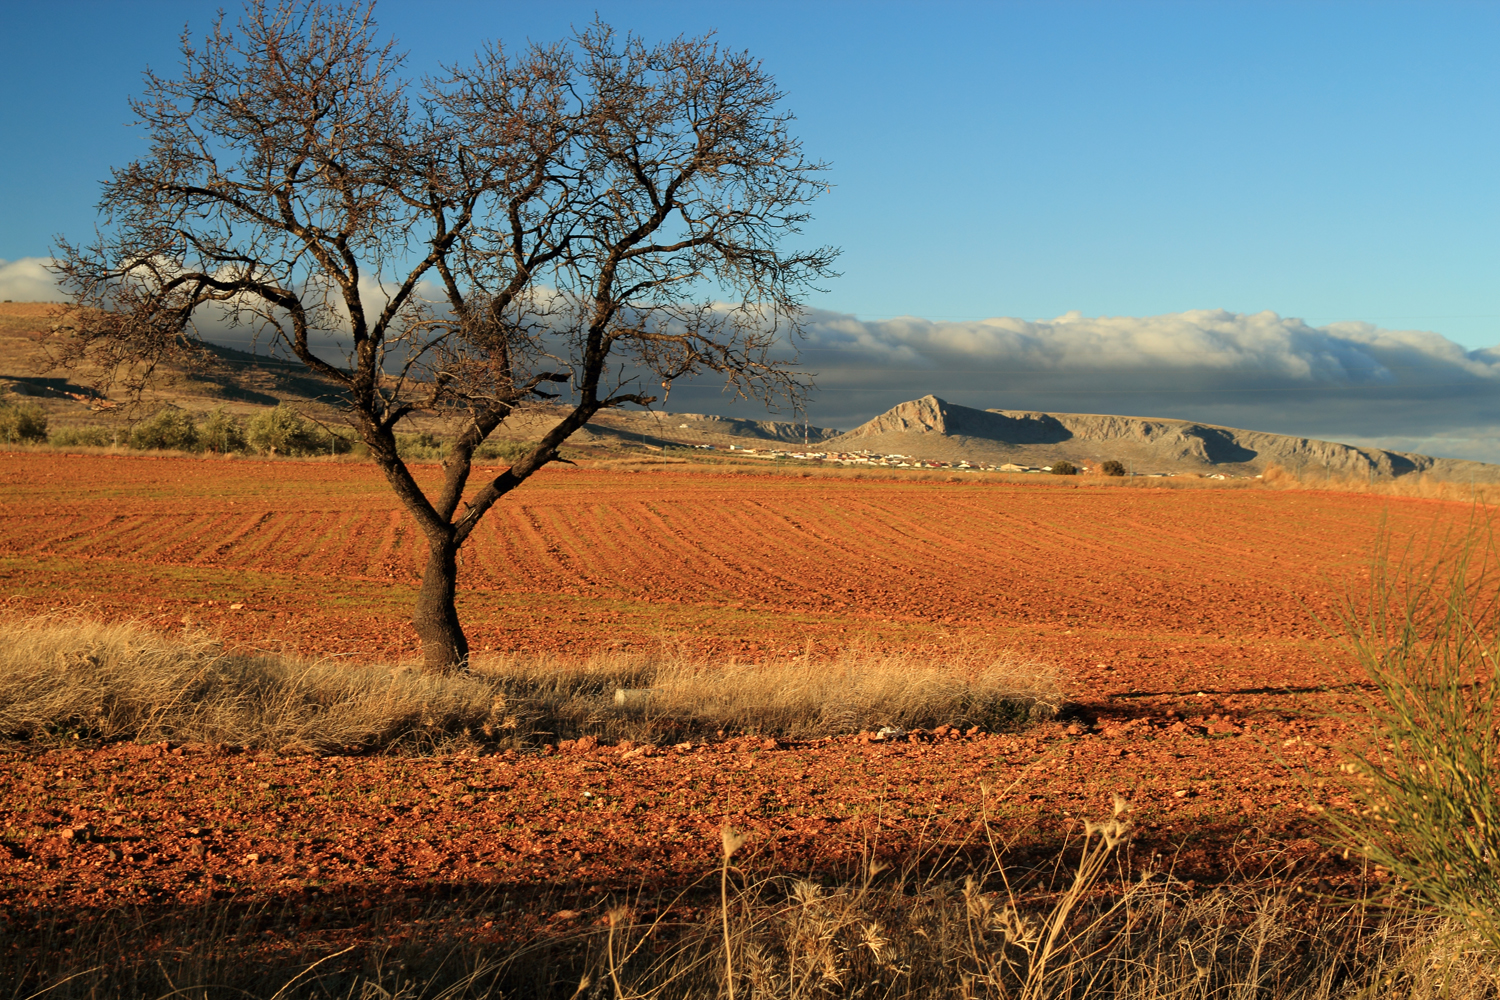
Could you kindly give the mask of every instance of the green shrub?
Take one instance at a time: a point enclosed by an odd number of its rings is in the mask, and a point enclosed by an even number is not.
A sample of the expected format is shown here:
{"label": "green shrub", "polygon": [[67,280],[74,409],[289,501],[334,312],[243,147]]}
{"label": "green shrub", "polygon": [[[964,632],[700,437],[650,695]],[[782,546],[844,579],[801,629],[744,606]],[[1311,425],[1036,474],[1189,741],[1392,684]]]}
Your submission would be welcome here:
{"label": "green shrub", "polygon": [[[504,438],[493,438],[480,445],[473,456],[479,460],[499,460],[506,463],[512,464],[532,454],[541,441],[536,440],[523,440]],[[558,453],[560,458],[572,460],[584,454],[575,449],[559,448]]]}
{"label": "green shrub", "polygon": [[108,447],[116,443],[116,432],[109,428],[95,425],[58,428],[49,435],[49,443],[55,447]]}
{"label": "green shrub", "polygon": [[427,431],[415,434],[407,434],[397,435],[397,453],[404,459],[440,459],[446,456],[449,444]]}
{"label": "green shrub", "polygon": [[214,410],[198,428],[198,438],[201,445],[210,452],[222,454],[245,450],[247,446],[245,435],[239,421],[219,407]]}
{"label": "green shrub", "polygon": [[[397,435],[398,454],[405,460],[441,460],[449,454],[450,442],[430,432],[419,433]],[[506,438],[493,438],[482,443],[475,451],[473,457],[477,461],[499,461],[511,464],[531,454],[540,442],[535,440],[521,440]],[[561,448],[559,454],[565,458],[576,457],[576,453]]]}
{"label": "green shrub", "polygon": [[191,417],[187,412],[172,407],[159,411],[150,418],[137,424],[131,431],[128,441],[130,447],[137,450],[175,450],[192,451],[198,448],[198,433]]}
{"label": "green shrub", "polygon": [[38,405],[33,403],[0,404],[0,443],[13,444],[45,441],[47,437],[47,417],[44,410]]}
{"label": "green shrub", "polygon": [[475,452],[475,458],[489,460],[499,459],[508,463],[513,463],[530,454],[534,451],[539,442],[502,438],[494,438],[484,442]]}
{"label": "green shrub", "polygon": [[1345,610],[1344,627],[1351,649],[1374,690],[1367,707],[1375,728],[1370,741],[1349,748],[1345,771],[1351,773],[1353,810],[1329,812],[1330,823],[1348,847],[1394,875],[1398,883],[1438,914],[1468,929],[1494,952],[1500,952],[1500,677],[1500,598],[1497,594],[1497,554],[1488,528],[1471,528],[1460,547],[1443,559],[1416,559],[1410,554],[1396,566],[1390,566],[1385,543],[1371,571],[1370,595],[1361,610]]}
{"label": "green shrub", "polygon": [[1122,477],[1126,475],[1126,469],[1122,462],[1115,460],[1105,460],[1100,467],[1101,474],[1105,476],[1116,477]]}
{"label": "green shrub", "polygon": [[1076,466],[1065,460],[1054,463],[1051,467],[1051,473],[1055,475],[1065,475],[1069,476],[1078,474],[1078,470]]}
{"label": "green shrub", "polygon": [[249,422],[246,437],[249,446],[258,452],[294,456],[325,453],[329,451],[328,436],[293,408],[283,403],[273,409],[262,411]]}

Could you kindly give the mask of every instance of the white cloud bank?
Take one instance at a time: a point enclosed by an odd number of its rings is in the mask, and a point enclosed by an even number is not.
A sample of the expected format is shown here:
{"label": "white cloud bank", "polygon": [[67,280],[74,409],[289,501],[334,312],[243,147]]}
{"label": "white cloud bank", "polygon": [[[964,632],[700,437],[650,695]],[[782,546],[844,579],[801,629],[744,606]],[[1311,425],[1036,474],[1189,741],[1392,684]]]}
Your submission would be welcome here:
{"label": "white cloud bank", "polygon": [[1196,310],[1150,317],[1085,317],[1075,312],[1044,322],[999,318],[968,322],[939,322],[909,317],[867,322],[843,313],[810,312],[801,358],[819,386],[810,410],[813,423],[849,428],[899,402],[930,392],[956,403],[978,407],[1169,417],[1500,463],[1500,348],[1472,352],[1434,332],[1386,329],[1355,321],[1317,327],[1270,312],[1240,314],[1219,310]]}
{"label": "white cloud bank", "polygon": [[813,313],[806,346],[823,357],[852,350],[888,364],[937,369],[958,360],[1028,369],[1028,373],[1194,371],[1250,374],[1308,383],[1391,384],[1400,380],[1388,363],[1419,359],[1480,377],[1500,376],[1500,358],[1482,356],[1431,332],[1387,330],[1356,321],[1317,327],[1267,311],[1251,315],[1217,310],[1197,310],[1151,317],[1084,317],[1076,311],[1047,322],[1000,318],[971,322],[938,322],[906,317],[872,323],[839,314]]}
{"label": "white cloud bank", "polygon": [[49,302],[64,301],[66,297],[57,286],[54,276],[46,268],[51,262],[50,258],[36,257],[27,257],[12,261],[0,260],[0,299],[16,302]]}

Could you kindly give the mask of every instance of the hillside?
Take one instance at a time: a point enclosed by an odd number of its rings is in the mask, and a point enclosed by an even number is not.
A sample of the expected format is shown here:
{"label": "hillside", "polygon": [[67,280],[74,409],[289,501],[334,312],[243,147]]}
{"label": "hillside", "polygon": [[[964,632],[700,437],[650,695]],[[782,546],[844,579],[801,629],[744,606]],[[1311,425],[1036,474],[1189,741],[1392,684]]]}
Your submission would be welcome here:
{"label": "hillside", "polygon": [[[654,448],[670,445],[710,445],[721,449],[733,444],[753,443],[802,445],[804,441],[821,449],[840,431],[805,425],[799,422],[761,420],[677,412],[636,410],[604,411],[573,436],[573,444],[627,447],[643,445]],[[497,436],[521,439],[537,439],[562,417],[555,408],[538,406],[512,416],[496,432]]]}
{"label": "hillside", "polygon": [[1195,473],[1258,474],[1274,464],[1300,475],[1323,474],[1337,478],[1396,477],[1420,473],[1450,481],[1500,482],[1500,466],[1232,428],[1173,419],[969,408],[930,395],[899,405],[847,433],[826,441],[825,448],[905,455],[929,461],[959,461],[1042,466],[1065,460],[1084,466],[1111,459],[1121,461],[1139,473]]}
{"label": "hillside", "polygon": [[[1064,459],[1083,466],[1114,458],[1140,473],[1194,473],[1257,474],[1274,464],[1301,476],[1326,475],[1339,478],[1398,477],[1420,472],[1449,481],[1500,482],[1500,466],[1328,442],[1171,419],[970,408],[930,395],[901,404],[848,433],[792,422],[689,413],[638,410],[605,412],[573,437],[572,446],[609,455],[623,449],[688,445],[805,444],[818,450],[907,455],[921,460],[1045,466]],[[225,347],[213,347],[215,364],[210,371],[169,370],[143,407],[130,412],[91,389],[96,371],[45,371],[46,357],[60,335],[53,330],[61,308],[43,303],[0,303],[0,400],[23,398],[43,405],[53,428],[91,424],[121,427],[169,402],[200,415],[220,406],[243,417],[280,403],[288,403],[329,425],[341,423],[338,387],[307,373],[300,365]],[[497,432],[497,437],[535,441],[562,416],[559,409],[541,404],[513,416]],[[406,422],[408,432],[439,431],[440,419],[422,416]]]}
{"label": "hillside", "polygon": [[[62,347],[64,334],[53,329],[63,314],[62,306],[44,303],[4,303],[0,305],[0,398],[24,397],[43,406],[54,426],[100,423],[137,416],[123,411],[118,402],[94,390],[101,371],[89,365],[70,370],[49,368],[49,358]],[[335,417],[339,389],[330,383],[307,372],[299,364],[215,345],[210,365],[192,371],[166,366],[159,372],[158,383],[145,397],[140,412],[149,413],[169,401],[190,411],[206,411],[219,407],[243,415],[284,402],[296,404],[325,420]]]}
{"label": "hillside", "polygon": [[[100,372],[87,368],[69,371],[47,369],[47,356],[60,345],[55,327],[64,309],[49,303],[0,303],[0,401],[22,398],[46,408],[50,426],[116,425],[150,413],[169,402],[200,415],[219,407],[246,417],[264,408],[288,403],[330,425],[340,423],[338,387],[305,371],[299,364],[217,345],[212,347],[215,364],[211,370],[188,371],[168,368],[141,408],[128,412],[91,388]],[[658,411],[624,410],[603,413],[574,437],[573,445],[606,449],[708,444],[723,448],[735,442],[819,444],[840,432],[793,422]],[[499,437],[534,441],[561,418],[560,409],[538,405],[512,417],[496,432]],[[403,429],[418,432],[439,430],[439,419],[417,416]]]}

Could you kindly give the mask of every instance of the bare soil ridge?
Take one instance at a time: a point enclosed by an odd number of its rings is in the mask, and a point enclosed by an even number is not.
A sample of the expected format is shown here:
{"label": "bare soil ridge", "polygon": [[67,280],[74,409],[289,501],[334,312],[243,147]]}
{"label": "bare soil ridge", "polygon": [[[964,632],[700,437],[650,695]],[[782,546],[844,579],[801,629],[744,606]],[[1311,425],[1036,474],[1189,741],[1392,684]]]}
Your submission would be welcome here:
{"label": "bare soil ridge", "polygon": [[897,406],[857,428],[826,442],[828,448],[902,454],[929,461],[975,461],[1040,466],[1062,460],[1092,465],[1111,458],[1126,463],[1137,473],[1185,473],[1210,471],[1254,475],[1275,464],[1301,477],[1321,472],[1334,478],[1397,477],[1420,474],[1451,481],[1500,482],[1500,465],[1385,450],[1174,419],[975,408],[957,405],[929,395]]}

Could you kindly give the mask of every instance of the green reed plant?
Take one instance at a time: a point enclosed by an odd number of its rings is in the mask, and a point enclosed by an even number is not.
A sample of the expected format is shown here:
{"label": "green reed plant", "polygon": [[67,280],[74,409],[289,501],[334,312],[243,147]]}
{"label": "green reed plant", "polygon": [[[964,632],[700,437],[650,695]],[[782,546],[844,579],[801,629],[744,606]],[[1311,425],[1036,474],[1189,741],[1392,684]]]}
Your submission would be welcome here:
{"label": "green reed plant", "polygon": [[1361,603],[1351,602],[1343,621],[1351,649],[1373,690],[1368,709],[1374,728],[1371,740],[1351,748],[1344,769],[1352,775],[1354,809],[1330,814],[1335,831],[1351,849],[1394,875],[1398,885],[1481,941],[1493,953],[1500,953],[1500,796],[1496,787],[1500,737],[1500,680],[1495,671],[1500,652],[1500,604],[1497,600],[1497,549],[1489,522],[1476,516],[1456,543],[1438,547],[1436,556],[1408,548],[1400,559],[1392,559],[1388,540],[1382,543],[1371,566],[1369,592]]}

